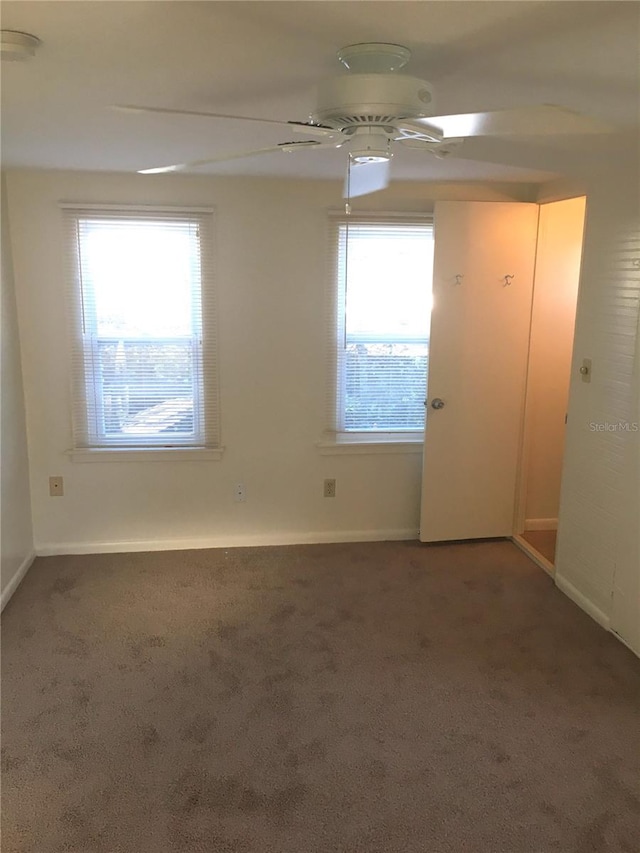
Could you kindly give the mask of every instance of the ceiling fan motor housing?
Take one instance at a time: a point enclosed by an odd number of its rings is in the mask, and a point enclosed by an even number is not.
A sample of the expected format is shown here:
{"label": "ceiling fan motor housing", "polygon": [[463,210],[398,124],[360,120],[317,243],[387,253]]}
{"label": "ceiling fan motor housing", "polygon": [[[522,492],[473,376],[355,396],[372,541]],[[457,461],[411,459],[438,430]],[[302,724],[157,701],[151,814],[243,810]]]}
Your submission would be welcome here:
{"label": "ceiling fan motor housing", "polygon": [[313,122],[343,130],[369,125],[392,127],[398,120],[422,117],[432,114],[432,90],[429,83],[414,77],[397,74],[357,74],[351,73],[325,80],[318,86],[317,107],[312,116]]}

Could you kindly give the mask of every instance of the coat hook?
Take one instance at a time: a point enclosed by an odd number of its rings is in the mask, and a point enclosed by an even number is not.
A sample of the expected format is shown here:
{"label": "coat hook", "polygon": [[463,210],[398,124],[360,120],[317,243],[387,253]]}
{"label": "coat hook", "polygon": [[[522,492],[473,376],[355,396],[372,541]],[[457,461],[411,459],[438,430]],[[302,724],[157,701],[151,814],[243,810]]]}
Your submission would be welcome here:
{"label": "coat hook", "polygon": [[640,258],[635,258],[637,259],[633,259],[632,262],[633,266],[637,268],[640,268]]}
{"label": "coat hook", "polygon": [[456,274],[455,277],[455,285],[460,285],[462,284],[462,280],[465,276],[462,274]]}
{"label": "coat hook", "polygon": [[504,286],[510,286],[515,276],[508,274],[504,276]]}

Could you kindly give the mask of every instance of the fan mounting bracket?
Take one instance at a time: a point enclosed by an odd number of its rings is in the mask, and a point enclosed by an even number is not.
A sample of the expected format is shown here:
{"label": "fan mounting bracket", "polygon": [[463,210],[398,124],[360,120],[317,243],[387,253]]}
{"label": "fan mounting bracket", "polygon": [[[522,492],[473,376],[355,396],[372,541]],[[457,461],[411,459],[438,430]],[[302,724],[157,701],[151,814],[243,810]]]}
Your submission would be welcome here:
{"label": "fan mounting bracket", "polygon": [[358,73],[389,73],[403,68],[409,61],[411,54],[409,49],[401,45],[386,43],[359,43],[343,47],[337,53],[338,60],[350,71]]}

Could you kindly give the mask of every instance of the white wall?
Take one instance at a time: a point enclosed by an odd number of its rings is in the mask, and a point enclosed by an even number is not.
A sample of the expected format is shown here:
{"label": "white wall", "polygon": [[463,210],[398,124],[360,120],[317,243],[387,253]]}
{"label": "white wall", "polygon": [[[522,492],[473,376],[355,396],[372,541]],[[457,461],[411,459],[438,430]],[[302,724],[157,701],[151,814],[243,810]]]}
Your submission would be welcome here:
{"label": "white wall", "polygon": [[2,179],[1,240],[1,425],[0,440],[1,457],[0,466],[1,494],[0,502],[1,516],[0,535],[2,607],[5,604],[33,559],[33,547],[24,400],[14,285],[8,212],[6,202],[4,175]]}
{"label": "white wall", "polygon": [[544,204],[540,208],[531,327],[526,408],[524,470],[525,482],[524,529],[549,528],[549,520],[557,524],[565,432],[565,417],[567,410],[576,307],[583,238],[585,201],[584,197]]}
{"label": "white wall", "polygon": [[[640,433],[632,429],[640,420],[638,409],[638,317],[640,302],[640,268],[633,263],[640,260],[640,206],[638,157],[635,145],[626,159],[616,157],[595,166],[586,178],[587,216],[577,318],[561,500],[559,537],[556,565],[556,583],[603,624],[612,628],[640,654]],[[584,356],[593,359],[592,382],[581,383],[578,369]],[[593,423],[614,426],[594,429]],[[616,425],[629,424],[628,431]]]}
{"label": "white wall", "polygon": [[[19,314],[23,346],[35,537],[40,552],[60,552],[169,547],[417,536],[420,500],[421,450],[408,454],[322,456],[315,447],[325,425],[325,290],[328,268],[326,210],[340,205],[340,186],[335,182],[177,176],[140,176],[57,172],[15,171],[8,176]],[[217,212],[222,443],[227,449],[220,462],[71,462],[65,453],[71,446],[67,324],[60,201],[215,205]],[[434,186],[398,183],[366,202],[384,210],[429,210],[435,197],[530,201],[531,187]],[[64,476],[65,497],[48,497],[48,476]],[[322,481],[326,476],[337,479],[337,498],[322,498]],[[234,482],[246,483],[247,503],[234,503]]]}
{"label": "white wall", "polygon": [[[324,424],[324,290],[326,275],[325,210],[340,203],[337,183],[177,176],[142,177],[101,174],[16,171],[7,175],[26,396],[35,538],[39,549],[59,552],[117,547],[166,547],[195,543],[212,544],[415,535],[419,517],[420,455],[320,457],[315,446]],[[224,459],[217,463],[71,463],[65,454],[71,443],[65,297],[60,218],[57,203],[61,201],[214,204],[218,210],[222,415]],[[638,421],[638,308],[640,276],[630,260],[640,256],[637,151],[626,161],[617,156],[586,174],[587,219],[574,352],[564,468],[556,578],[559,585],[600,621],[612,627],[640,653],[639,557],[640,449],[637,433],[591,431],[590,422]],[[530,201],[532,188],[396,185],[368,201],[385,209],[428,210],[432,198]],[[46,478],[54,473],[65,476],[65,498],[49,498]],[[577,370],[583,356],[594,359],[592,384],[581,384]],[[337,498],[321,498],[323,477],[337,477]],[[233,503],[233,484],[242,478],[247,486],[247,504]],[[563,188],[551,187],[537,198],[542,202],[562,198]]]}

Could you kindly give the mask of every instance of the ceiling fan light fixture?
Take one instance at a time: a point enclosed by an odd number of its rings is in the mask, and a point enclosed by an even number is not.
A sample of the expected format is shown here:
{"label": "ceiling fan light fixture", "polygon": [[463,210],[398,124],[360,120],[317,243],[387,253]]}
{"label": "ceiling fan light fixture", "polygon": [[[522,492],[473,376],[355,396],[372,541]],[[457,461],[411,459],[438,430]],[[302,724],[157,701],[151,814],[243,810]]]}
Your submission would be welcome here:
{"label": "ceiling fan light fixture", "polygon": [[363,128],[354,134],[351,141],[350,148],[350,154],[352,162],[360,164],[365,163],[378,163],[388,161],[392,158],[392,153],[390,149],[390,139],[382,133],[376,133],[374,128]]}
{"label": "ceiling fan light fixture", "polygon": [[390,152],[383,155],[381,154],[369,154],[359,153],[352,156],[352,160],[356,163],[360,164],[367,163],[376,163],[385,162],[391,159],[392,155]]}
{"label": "ceiling fan light fixture", "polygon": [[4,61],[24,61],[28,60],[35,55],[36,48],[42,43],[36,36],[20,31],[0,30],[0,58]]}

